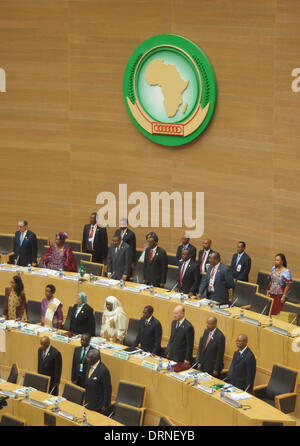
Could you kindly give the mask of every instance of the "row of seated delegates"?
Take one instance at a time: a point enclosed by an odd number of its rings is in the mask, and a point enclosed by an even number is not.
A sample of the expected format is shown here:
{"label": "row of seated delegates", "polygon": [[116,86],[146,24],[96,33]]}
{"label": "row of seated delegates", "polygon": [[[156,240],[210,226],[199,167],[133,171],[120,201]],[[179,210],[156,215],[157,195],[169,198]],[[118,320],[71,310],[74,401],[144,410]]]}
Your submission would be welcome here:
{"label": "row of seated delegates", "polygon": [[55,270],[59,271],[60,270],[72,272],[76,272],[77,270],[76,260],[74,255],[71,249],[67,243],[66,245],[66,240],[69,236],[64,232],[60,232],[56,234],[55,243],[51,245],[49,249],[45,253],[43,257],[43,263],[48,269]]}

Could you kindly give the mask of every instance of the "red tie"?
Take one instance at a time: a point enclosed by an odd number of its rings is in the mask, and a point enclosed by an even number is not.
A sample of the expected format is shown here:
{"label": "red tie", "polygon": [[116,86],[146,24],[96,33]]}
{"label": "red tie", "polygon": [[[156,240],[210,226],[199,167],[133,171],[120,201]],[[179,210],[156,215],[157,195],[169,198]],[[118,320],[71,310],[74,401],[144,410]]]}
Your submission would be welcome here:
{"label": "red tie", "polygon": [[206,256],[205,250],[204,252],[201,260],[200,269],[200,274],[202,271],[203,264]]}
{"label": "red tie", "polygon": [[211,332],[209,332],[206,343],[204,349],[206,349],[211,339]]}
{"label": "red tie", "polygon": [[[94,227],[92,224],[90,228],[89,239],[92,239],[94,232]],[[92,242],[90,241],[88,241],[88,251],[92,252],[93,250]]]}
{"label": "red tie", "polygon": [[149,257],[149,261],[151,262],[153,258],[154,255],[153,250],[154,249],[151,249]]}
{"label": "red tie", "polygon": [[180,287],[182,287],[182,280],[184,272],[185,264],[185,263],[184,261],[181,269],[181,270],[179,282],[180,283]]}

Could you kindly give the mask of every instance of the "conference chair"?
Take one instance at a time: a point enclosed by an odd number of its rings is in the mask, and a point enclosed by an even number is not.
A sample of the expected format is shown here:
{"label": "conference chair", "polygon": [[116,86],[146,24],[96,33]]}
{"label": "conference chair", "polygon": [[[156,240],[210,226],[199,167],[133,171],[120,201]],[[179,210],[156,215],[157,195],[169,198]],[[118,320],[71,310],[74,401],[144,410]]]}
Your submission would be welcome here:
{"label": "conference chair", "polygon": [[21,426],[25,426],[26,424],[25,420],[17,418],[13,416],[6,414],[2,416],[0,425],[2,426],[11,427]]}
{"label": "conference chair", "polygon": [[92,254],[79,252],[73,251],[74,256],[75,256],[77,268],[77,272],[80,272],[80,269],[81,261],[86,261],[91,262],[92,258]]}
{"label": "conference chair", "polygon": [[128,328],[123,344],[127,346],[133,346],[137,337],[138,333],[139,325],[139,319],[131,318],[129,320]]}
{"label": "conference chair", "polygon": [[300,304],[300,280],[294,280],[293,278],[293,282],[290,285],[290,289],[287,295],[287,300],[292,303],[296,304]]}
{"label": "conference chair", "polygon": [[124,404],[138,408],[143,408],[145,401],[145,386],[129,382],[124,381],[120,381],[119,384],[115,404],[120,403]]}
{"label": "conference chair", "polygon": [[43,257],[46,252],[50,247],[49,245],[44,245],[40,250],[40,256],[39,254],[37,261],[38,259],[38,266],[39,268],[43,268],[46,266],[43,263]]}
{"label": "conference chair", "polygon": [[142,262],[138,261],[135,267],[134,275],[133,278],[133,282],[138,283],[142,283],[143,279],[143,274],[144,262]]}
{"label": "conference chair", "polygon": [[100,336],[101,329],[102,323],[103,312],[100,312],[96,311],[95,314],[95,337]]}
{"label": "conference chair", "polygon": [[13,247],[14,235],[12,234],[2,234],[1,232],[0,237],[0,254],[5,255],[11,255],[13,252]]}
{"label": "conference chair", "polygon": [[32,387],[40,391],[47,393],[49,393],[50,377],[45,375],[40,374],[31,372],[26,372],[24,377],[23,386],[26,387]]}
{"label": "conference chair", "polygon": [[144,414],[144,409],[140,409],[133,407],[127,406],[120,403],[115,404],[115,411],[111,418],[120,423],[126,426],[141,426],[143,422]]}
{"label": "conference chair", "polygon": [[295,305],[297,304],[289,303],[287,300],[283,305],[282,311],[285,312],[292,313],[293,315],[293,320],[295,316],[296,317],[295,322],[294,320],[293,325],[297,325],[300,326],[300,305]]}
{"label": "conference chair", "polygon": [[71,384],[66,383],[63,392],[62,397],[66,398],[67,400],[77,404],[82,405],[84,400],[85,393],[84,389],[78,386]]}
{"label": "conference chair", "polygon": [[62,328],[63,328],[63,330],[69,331],[70,329],[71,318],[72,312],[72,308],[74,307],[70,306],[69,305],[68,313]]}
{"label": "conference chair", "polygon": [[7,379],[7,382],[14,383],[12,384],[17,384],[18,377],[19,373],[19,369],[17,363],[13,363],[11,367],[9,375]]}
{"label": "conference chair", "polygon": [[274,302],[272,298],[266,296],[258,293],[257,293],[252,296],[252,301],[251,305],[249,309],[254,312],[266,315],[270,315],[272,310],[273,302]]}
{"label": "conference chair", "polygon": [[49,239],[46,237],[37,237],[37,258],[41,258],[45,251],[44,252],[44,247],[49,245]]}
{"label": "conference chair", "polygon": [[176,288],[178,275],[178,266],[168,266],[167,276],[166,280],[165,287],[167,290],[172,290]]}
{"label": "conference chair", "polygon": [[0,316],[2,316],[4,309],[4,307],[5,295],[1,294],[0,295]]}
{"label": "conference chair", "polygon": [[45,411],[44,414],[44,425],[47,426],[56,426],[56,416],[52,414]]}
{"label": "conference chair", "polygon": [[143,250],[138,250],[137,248],[136,253],[136,261],[137,263],[144,250],[142,249]]}
{"label": "conference chair", "polygon": [[258,290],[258,286],[259,285],[241,281],[237,281],[237,282],[233,290],[232,303],[234,303],[234,306],[241,307],[249,309],[250,308],[252,303],[253,297]]}
{"label": "conference chair", "polygon": [[158,427],[159,426],[163,426],[161,427],[168,426],[174,426],[174,423],[171,422],[169,418],[165,417],[161,417],[159,421]]}
{"label": "conference chair", "polygon": [[169,267],[170,265],[173,266],[178,266],[178,262],[176,258],[176,254],[167,253],[168,263]]}
{"label": "conference chair", "polygon": [[259,289],[259,293],[266,295],[267,293],[267,288],[270,282],[270,277],[269,273],[262,272],[258,272],[257,278],[257,282]]}
{"label": "conference chair", "polygon": [[41,303],[37,301],[28,300],[27,303],[27,321],[32,324],[37,324],[41,322]]}
{"label": "conference chair", "polygon": [[79,252],[83,251],[82,250],[82,243],[79,241],[75,240],[71,240],[67,239],[66,244],[68,244],[72,251]]}
{"label": "conference chair", "polygon": [[88,274],[92,274],[96,276],[103,276],[104,274],[104,264],[89,262],[90,261],[81,260],[81,264],[83,264],[85,268],[85,272]]}
{"label": "conference chair", "polygon": [[296,403],[297,393],[296,394],[297,386],[297,379],[298,375],[297,371],[274,363],[271,376],[268,384],[261,385],[254,387],[254,396],[258,398],[285,413],[290,413],[294,411]]}

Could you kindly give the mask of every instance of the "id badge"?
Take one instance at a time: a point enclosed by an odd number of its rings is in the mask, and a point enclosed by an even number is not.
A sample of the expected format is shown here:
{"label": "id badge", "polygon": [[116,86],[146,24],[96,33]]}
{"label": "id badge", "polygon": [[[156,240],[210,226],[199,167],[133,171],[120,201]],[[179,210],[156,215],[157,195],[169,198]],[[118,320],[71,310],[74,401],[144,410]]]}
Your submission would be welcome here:
{"label": "id badge", "polygon": [[81,362],[80,364],[79,370],[82,374],[83,370],[83,365]]}
{"label": "id badge", "polygon": [[238,272],[242,271],[241,270],[241,266],[242,265],[238,264],[236,270]]}
{"label": "id badge", "polygon": [[210,266],[210,264],[206,264],[205,267],[206,265],[206,270],[207,272]]}

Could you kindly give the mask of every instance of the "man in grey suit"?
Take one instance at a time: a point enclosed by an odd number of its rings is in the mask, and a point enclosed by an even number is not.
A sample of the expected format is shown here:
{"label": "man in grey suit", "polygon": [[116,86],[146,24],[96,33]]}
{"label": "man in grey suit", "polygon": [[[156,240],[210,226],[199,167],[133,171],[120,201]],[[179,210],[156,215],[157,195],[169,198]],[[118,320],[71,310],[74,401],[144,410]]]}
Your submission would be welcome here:
{"label": "man in grey suit", "polygon": [[109,249],[108,254],[107,263],[108,277],[119,280],[124,279],[122,280],[126,281],[130,275],[130,270],[132,261],[131,250],[130,246],[126,243],[121,241],[121,236],[115,233],[112,239],[112,243]]}
{"label": "man in grey suit", "polygon": [[213,252],[210,256],[210,266],[204,279],[201,283],[199,291],[198,298],[202,298],[205,290],[207,291],[207,298],[216,301],[220,302],[222,304],[228,304],[228,289],[235,287],[232,275],[231,268],[221,263],[221,258],[219,252]]}

